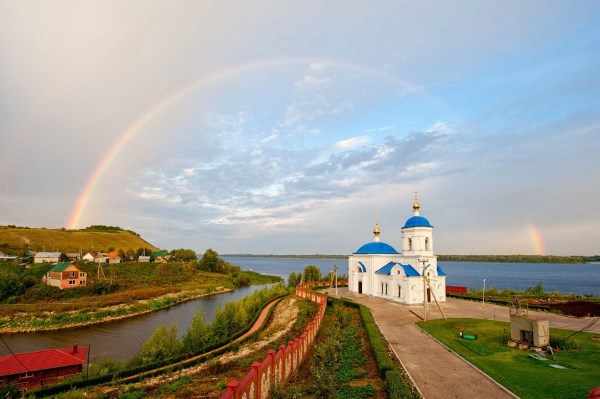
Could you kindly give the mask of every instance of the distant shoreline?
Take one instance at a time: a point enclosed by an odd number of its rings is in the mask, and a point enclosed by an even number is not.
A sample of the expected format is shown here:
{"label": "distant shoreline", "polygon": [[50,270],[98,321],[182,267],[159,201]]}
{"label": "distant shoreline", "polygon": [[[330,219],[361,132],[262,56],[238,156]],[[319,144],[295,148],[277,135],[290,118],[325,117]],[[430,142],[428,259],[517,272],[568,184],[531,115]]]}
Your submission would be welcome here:
{"label": "distant shoreline", "polygon": [[[470,262],[493,263],[538,263],[561,264],[574,264],[599,263],[600,257],[598,256],[589,257],[583,256],[567,256],[545,255],[518,255],[437,255],[439,261],[456,262]],[[311,255],[285,254],[281,255],[271,254],[225,254],[221,256],[233,257],[280,258],[289,258],[308,259],[312,258],[323,259],[347,259],[349,255],[333,255],[315,254]]]}

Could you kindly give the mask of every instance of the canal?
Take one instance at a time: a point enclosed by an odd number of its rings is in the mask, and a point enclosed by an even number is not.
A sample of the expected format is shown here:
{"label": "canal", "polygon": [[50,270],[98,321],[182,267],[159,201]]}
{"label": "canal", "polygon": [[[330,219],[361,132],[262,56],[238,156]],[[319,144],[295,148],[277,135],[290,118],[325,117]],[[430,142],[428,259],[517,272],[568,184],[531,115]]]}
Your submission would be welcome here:
{"label": "canal", "polygon": [[0,342],[0,355],[10,354],[9,348],[15,353],[49,349],[63,347],[69,347],[76,343],[80,346],[90,346],[90,358],[91,362],[108,357],[126,361],[138,353],[142,344],[161,323],[169,326],[176,320],[180,337],[184,335],[195,313],[200,309],[207,323],[211,322],[218,307],[252,294],[255,290],[270,286],[270,284],[262,285],[239,288],[233,291],[200,298],[173,306],[167,309],[157,311],[134,317],[86,327],[54,331],[26,333],[5,334],[1,335],[8,347]]}

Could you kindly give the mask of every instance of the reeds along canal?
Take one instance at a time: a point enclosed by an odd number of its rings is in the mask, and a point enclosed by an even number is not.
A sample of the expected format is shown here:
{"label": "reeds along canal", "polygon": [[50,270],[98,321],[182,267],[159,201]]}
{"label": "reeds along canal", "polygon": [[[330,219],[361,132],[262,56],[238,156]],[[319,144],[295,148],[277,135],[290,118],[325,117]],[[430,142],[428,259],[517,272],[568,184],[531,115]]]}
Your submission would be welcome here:
{"label": "reeds along canal", "polygon": [[170,325],[176,320],[180,337],[184,334],[196,311],[201,310],[206,322],[212,321],[217,308],[231,301],[235,301],[252,294],[255,290],[270,286],[271,284],[244,287],[228,292],[209,296],[196,299],[173,306],[167,309],[157,311],[134,317],[91,326],[64,330],[27,333],[3,334],[3,338],[9,348],[0,343],[0,355],[21,352],[25,352],[64,347],[69,347],[76,343],[81,347],[90,347],[90,358],[92,362],[108,357],[119,360],[128,360],[139,352],[141,345],[160,324]]}

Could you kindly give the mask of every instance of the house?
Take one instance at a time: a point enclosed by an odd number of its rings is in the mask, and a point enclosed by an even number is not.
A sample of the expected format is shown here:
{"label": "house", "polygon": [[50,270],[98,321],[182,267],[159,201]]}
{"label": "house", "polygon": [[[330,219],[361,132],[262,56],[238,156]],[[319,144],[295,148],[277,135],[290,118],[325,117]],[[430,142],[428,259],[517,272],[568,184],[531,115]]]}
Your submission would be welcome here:
{"label": "house", "polygon": [[107,254],[105,253],[99,252],[95,255],[94,262],[97,263],[108,263],[107,260]]}
{"label": "house", "polygon": [[66,253],[65,255],[69,261],[78,261],[80,258],[80,254],[78,253]]}
{"label": "house", "polygon": [[89,252],[81,258],[83,259],[81,260],[88,262],[94,262],[98,254],[98,252]]}
{"label": "house", "polygon": [[61,253],[59,252],[37,252],[34,256],[34,263],[58,263],[60,259]]}
{"label": "house", "polygon": [[152,254],[152,258],[154,261],[155,262],[159,263],[163,263],[167,262],[168,258],[167,251],[161,250],[157,251],[156,251]]}
{"label": "house", "polygon": [[416,197],[413,206],[413,216],[409,218],[401,229],[402,233],[401,241],[402,249],[402,254],[387,243],[380,241],[380,227],[376,225],[373,232],[374,240],[363,245],[349,257],[349,281],[348,286],[350,291],[354,293],[384,298],[407,305],[412,305],[435,301],[443,303],[446,299],[446,275],[438,264],[437,259],[433,252],[433,227],[425,217],[419,215],[420,205]]}
{"label": "house", "polygon": [[61,262],[51,268],[44,277],[45,283],[47,285],[55,286],[61,289],[69,288],[73,288],[81,286],[86,286],[87,282],[87,273],[83,272],[75,265],[69,262]]}
{"label": "house", "polygon": [[106,263],[112,264],[116,264],[121,262],[121,258],[119,255],[119,251],[115,250],[106,254]]}
{"label": "house", "polygon": [[141,255],[138,258],[138,262],[142,263],[146,263],[150,262],[151,258],[151,256]]}
{"label": "house", "polygon": [[0,262],[14,261],[19,257],[15,256],[12,256],[8,255],[1,251],[0,252]]}
{"label": "house", "polygon": [[0,357],[0,386],[6,384],[13,383],[22,388],[35,389],[60,381],[68,376],[81,373],[88,354],[88,348],[80,348],[75,343],[72,348],[65,348],[13,354]]}

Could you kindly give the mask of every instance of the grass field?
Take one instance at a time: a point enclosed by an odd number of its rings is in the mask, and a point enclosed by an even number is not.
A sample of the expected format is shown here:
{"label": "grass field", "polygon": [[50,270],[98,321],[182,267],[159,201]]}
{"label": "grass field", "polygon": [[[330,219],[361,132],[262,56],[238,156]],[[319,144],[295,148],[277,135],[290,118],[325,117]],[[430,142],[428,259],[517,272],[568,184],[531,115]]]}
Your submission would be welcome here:
{"label": "grass field", "polygon": [[[510,323],[496,321],[472,319],[450,319],[419,322],[417,325],[517,395],[522,398],[558,398],[562,399],[575,398],[585,398],[591,389],[600,385],[600,341],[591,339],[599,334],[581,333],[573,338],[577,345],[577,349],[555,352],[555,361],[539,361],[527,356],[533,352],[510,348],[506,345],[510,335]],[[551,328],[551,337],[567,337],[572,331],[555,329]],[[461,338],[458,334],[461,330],[470,335],[477,334],[477,340],[470,341]],[[566,368],[562,369],[553,368],[549,364],[557,364]]]}
{"label": "grass field", "polygon": [[84,255],[88,251],[106,251],[110,248],[121,249],[125,251],[132,249],[145,248],[156,249],[156,247],[132,233],[127,231],[88,231],[56,229],[8,227],[2,226],[0,230],[0,250],[9,253],[20,251],[26,246],[33,251],[45,251],[78,252],[83,251]]}

